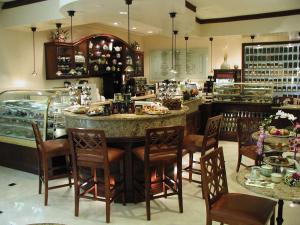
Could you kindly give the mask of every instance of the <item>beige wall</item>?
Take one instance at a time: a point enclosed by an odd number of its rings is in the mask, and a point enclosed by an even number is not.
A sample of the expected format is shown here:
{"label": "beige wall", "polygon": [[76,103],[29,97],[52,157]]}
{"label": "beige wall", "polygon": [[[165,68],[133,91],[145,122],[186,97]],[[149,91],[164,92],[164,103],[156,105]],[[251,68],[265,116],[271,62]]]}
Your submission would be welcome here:
{"label": "beige wall", "polygon": [[[212,54],[213,56],[213,60],[212,69],[219,69],[224,60],[224,55],[226,51],[228,57],[227,61],[232,69],[235,64],[240,68],[242,63],[241,59],[242,47],[242,43],[251,42],[250,37],[234,36],[219,36],[213,38],[213,50]],[[145,62],[144,60],[145,68],[145,76],[149,78],[149,54],[151,50],[160,49],[164,49],[168,48],[171,49],[171,38],[159,36],[155,36],[151,37],[145,37],[144,40]],[[208,65],[207,70],[208,68],[207,74],[210,74],[211,63],[210,50],[210,44],[209,37],[190,37],[188,41],[188,48],[207,47],[209,50]],[[264,35],[262,36],[257,36],[254,40],[254,42],[283,41],[288,41],[288,35]],[[185,48],[185,42],[184,37],[177,37],[177,48]]]}
{"label": "beige wall", "polygon": [[[34,78],[31,74],[33,70],[32,32],[13,31],[0,28],[0,90],[13,89],[17,88],[36,89],[58,87],[62,86],[64,80],[55,80],[47,81],[45,78],[45,63],[44,42],[49,41],[50,31],[36,32],[36,69],[38,76]],[[241,42],[250,42],[250,37],[232,36],[214,37],[213,46],[213,68],[219,68],[223,60],[225,49],[228,55],[228,62],[232,68],[235,64],[241,67]],[[156,36],[143,36],[132,33],[132,40],[139,42],[145,54],[145,76],[149,78],[149,52],[154,49],[160,49],[171,48],[171,41],[170,37]],[[88,25],[74,27],[74,41],[88,35],[98,33],[106,33],[115,35],[126,41],[127,39],[127,31],[113,27],[104,26],[99,24],[92,24]],[[192,48],[197,47],[205,47],[210,48],[210,43],[207,37],[190,37],[188,43],[188,47]],[[275,41],[288,40],[288,36],[282,35],[271,36],[258,36],[254,41]],[[178,48],[185,48],[185,41],[182,36],[178,36],[177,41]],[[94,82],[101,90],[101,82],[99,78],[90,78],[90,82]],[[210,55],[209,57],[208,70],[210,70]]]}
{"label": "beige wall", "polygon": [[[32,76],[33,66],[32,34],[32,32],[15,31],[3,29],[0,28],[0,82],[1,84],[0,89],[1,91],[9,89],[40,89],[58,87],[62,87],[64,80],[46,80],[45,69],[45,60],[44,43],[49,41],[50,31],[36,32],[36,70],[39,76],[35,77]],[[119,37],[125,41],[127,41],[127,31],[113,27],[104,26],[99,24],[92,24],[73,28],[73,40],[75,41],[85,36],[93,34],[111,34]],[[131,36],[132,41],[137,41],[140,45],[143,50],[143,43],[142,36],[133,34]],[[101,89],[101,78],[89,78],[90,82],[96,83],[97,87]],[[74,78],[68,81],[75,82]]]}

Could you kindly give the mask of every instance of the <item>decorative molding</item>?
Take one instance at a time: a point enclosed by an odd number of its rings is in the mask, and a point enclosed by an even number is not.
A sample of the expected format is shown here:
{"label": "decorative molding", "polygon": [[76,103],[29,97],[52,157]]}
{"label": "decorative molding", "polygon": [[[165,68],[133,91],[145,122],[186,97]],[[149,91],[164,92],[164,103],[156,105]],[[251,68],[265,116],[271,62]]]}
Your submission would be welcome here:
{"label": "decorative molding", "polygon": [[220,18],[202,19],[196,17],[196,22],[200,24],[219,23],[229,22],[233,22],[247,20],[261,19],[277,17],[290,16],[295,15],[299,15],[300,13],[300,9],[295,9],[291,10],[281,11],[275,12],[271,12],[258,14],[254,14],[238,16],[228,17]]}
{"label": "decorative molding", "polygon": [[190,9],[191,11],[196,12],[197,11],[197,7],[188,1],[185,1],[185,4],[186,8]]}
{"label": "decorative molding", "polygon": [[47,0],[16,0],[14,1],[6,2],[2,5],[2,9],[8,9],[17,7],[26,5],[40,2],[45,1]]}

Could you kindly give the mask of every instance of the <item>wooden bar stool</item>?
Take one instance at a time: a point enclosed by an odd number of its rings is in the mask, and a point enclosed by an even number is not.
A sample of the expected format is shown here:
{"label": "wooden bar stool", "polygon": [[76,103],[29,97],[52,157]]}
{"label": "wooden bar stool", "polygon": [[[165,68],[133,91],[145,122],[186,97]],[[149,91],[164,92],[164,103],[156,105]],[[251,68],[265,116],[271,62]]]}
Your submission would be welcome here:
{"label": "wooden bar stool", "polygon": [[200,164],[200,161],[195,161],[193,158],[193,154],[200,151],[201,155],[205,154],[207,150],[218,147],[219,140],[219,136],[221,124],[223,117],[222,115],[217,115],[219,116],[212,117],[208,119],[207,123],[205,128],[204,135],[195,135],[191,134],[184,137],[183,146],[185,152],[186,150],[189,155],[189,166],[183,169],[189,173],[189,182],[195,182],[201,184],[201,181],[195,180],[194,181],[192,177],[193,173],[196,174],[201,175],[201,170],[193,167],[193,163]]}
{"label": "wooden bar stool", "polygon": [[[32,126],[35,137],[37,150],[39,183],[39,194],[41,194],[42,188],[42,183],[44,183],[45,193],[44,205],[46,206],[48,203],[48,192],[49,190],[63,187],[67,186],[72,187],[71,177],[72,178],[69,154],[70,152],[69,144],[67,139],[63,139],[49,140],[43,141],[42,136],[38,127],[37,123],[32,123]],[[60,156],[64,156],[66,161],[66,165],[56,167],[52,167],[51,164],[49,166],[49,162],[53,157],[57,157]],[[49,187],[49,181],[66,177],[68,178],[68,183]]]}
{"label": "wooden bar stool", "polygon": [[[146,131],[145,146],[134,148],[133,153],[136,157],[144,163],[144,181],[137,180],[133,173],[134,181],[133,180],[134,188],[134,192],[143,195],[142,191],[143,189],[146,202],[146,208],[147,220],[150,220],[150,200],[153,199],[174,195],[178,195],[179,207],[180,214],[183,212],[182,187],[182,144],[184,133],[184,126],[174,126],[172,127],[167,127],[147,129]],[[175,165],[178,172],[174,172],[173,177],[167,173],[167,168]],[[151,176],[159,173],[153,174],[153,169],[157,169],[161,172],[161,176],[153,180]],[[154,189],[157,184],[162,184],[162,190],[158,190],[159,193]],[[167,193],[169,189],[171,192]]]}
{"label": "wooden bar stool", "polygon": [[[106,222],[110,223],[110,203],[122,194],[123,205],[125,205],[125,164],[124,159],[125,151],[120,149],[107,147],[105,134],[103,130],[91,129],[69,128],[68,131],[68,135],[71,148],[71,154],[72,158],[75,192],[75,216],[79,216],[79,199],[84,198],[106,202]],[[112,163],[118,163],[123,161],[123,176],[118,180],[113,177],[110,172],[110,167]],[[97,177],[97,170],[103,172],[103,178],[102,180]],[[100,196],[97,191],[104,187],[104,196]],[[83,175],[87,170],[91,171],[87,177]]]}
{"label": "wooden bar stool", "polygon": [[252,139],[252,133],[253,133],[259,130],[260,122],[261,124],[261,119],[255,118],[238,118],[237,123],[237,129],[238,149],[238,160],[236,170],[238,173],[240,166],[241,165],[246,166],[246,165],[242,163],[242,156],[249,158],[254,160],[254,164],[258,166],[260,158],[257,152],[257,146],[256,142]]}
{"label": "wooden bar stool", "polygon": [[201,157],[201,170],[202,188],[206,205],[206,225],[212,225],[212,221],[216,221],[222,224],[240,224],[265,225],[270,219],[270,224],[274,225],[275,219],[275,214],[276,202],[272,200],[265,198],[249,195],[237,193],[228,193],[227,178],[223,151],[222,146],[209,153]]}

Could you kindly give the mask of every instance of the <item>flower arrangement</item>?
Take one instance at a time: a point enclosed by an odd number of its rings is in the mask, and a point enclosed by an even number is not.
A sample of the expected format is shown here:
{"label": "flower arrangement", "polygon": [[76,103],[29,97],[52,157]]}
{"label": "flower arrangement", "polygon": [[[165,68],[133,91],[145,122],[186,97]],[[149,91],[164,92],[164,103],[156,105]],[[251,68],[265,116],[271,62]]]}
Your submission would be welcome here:
{"label": "flower arrangement", "polygon": [[284,180],[285,184],[286,184],[290,186],[299,186],[300,184],[300,174],[296,172],[290,175],[286,175]]}
{"label": "flower arrangement", "polygon": [[[274,118],[276,120],[279,119],[287,119],[292,123],[290,124],[294,125],[294,121],[298,118],[293,115],[294,114],[287,113],[281,110],[278,110],[275,115],[271,115],[263,120],[262,125],[265,128],[263,129],[267,129],[270,125]],[[299,131],[300,129],[300,123],[299,125]]]}
{"label": "flower arrangement", "polygon": [[65,42],[67,40],[68,36],[68,30],[59,29],[55,29],[57,30],[51,32],[51,38],[53,41],[60,42]]}
{"label": "flower arrangement", "polygon": [[266,139],[266,134],[264,129],[265,128],[261,127],[260,128],[257,144],[257,151],[256,151],[258,155],[262,155],[263,153],[264,143],[263,145],[264,141],[265,137]]}

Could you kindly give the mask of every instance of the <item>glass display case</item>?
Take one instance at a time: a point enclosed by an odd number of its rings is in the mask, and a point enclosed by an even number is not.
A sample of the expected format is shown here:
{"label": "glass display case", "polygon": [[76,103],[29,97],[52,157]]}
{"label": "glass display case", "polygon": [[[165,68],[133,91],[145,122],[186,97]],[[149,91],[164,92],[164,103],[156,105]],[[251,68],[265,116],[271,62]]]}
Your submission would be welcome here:
{"label": "glass display case", "polygon": [[258,103],[265,104],[272,103],[273,89],[273,84],[261,83],[214,83],[213,90],[213,96],[214,102],[226,102],[249,103]]}
{"label": "glass display case", "polygon": [[44,140],[57,138],[66,134],[64,127],[65,122],[62,112],[63,109],[70,105],[68,89],[54,89],[52,90],[19,90],[5,91],[0,94],[0,142],[4,142],[14,144],[30,147],[35,147],[35,140],[31,125],[31,123],[35,121],[38,125]]}

